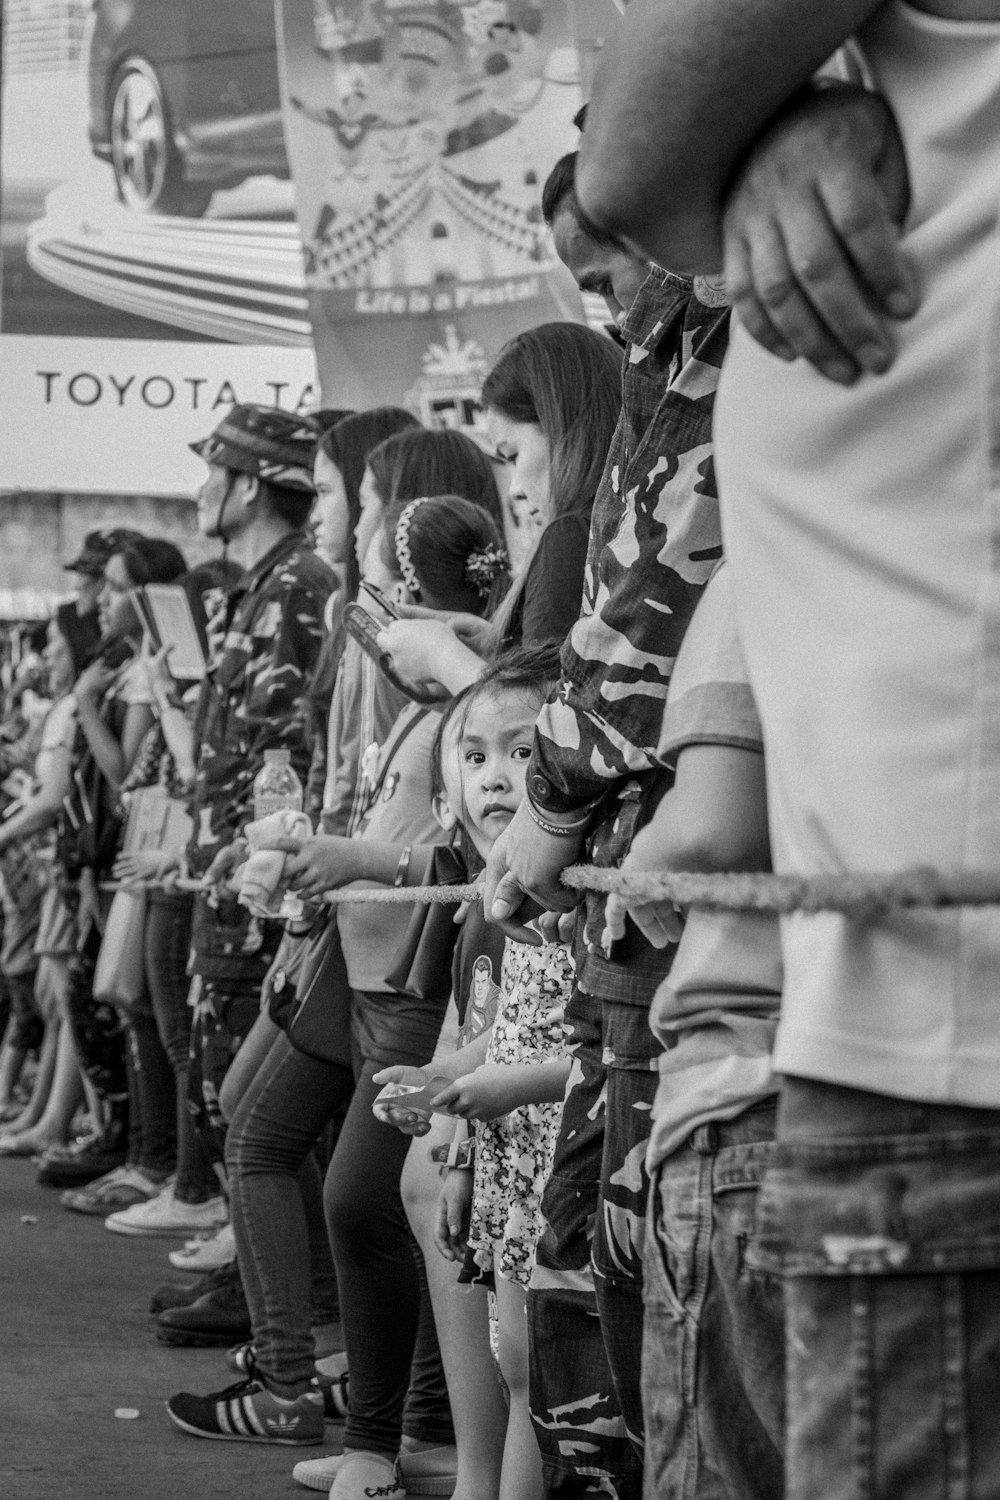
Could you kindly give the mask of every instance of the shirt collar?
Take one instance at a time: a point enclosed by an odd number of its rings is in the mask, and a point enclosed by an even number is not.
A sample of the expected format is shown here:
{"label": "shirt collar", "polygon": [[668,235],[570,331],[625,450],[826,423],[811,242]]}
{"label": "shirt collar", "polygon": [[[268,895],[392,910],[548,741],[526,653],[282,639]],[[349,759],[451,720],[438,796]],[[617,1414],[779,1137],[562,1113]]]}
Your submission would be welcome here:
{"label": "shirt collar", "polygon": [[649,271],[620,327],[621,335],[629,345],[637,345],[654,348],[661,332],[680,304],[689,300],[692,294],[692,282],[654,264],[650,264]]}
{"label": "shirt collar", "polygon": [[253,592],[273,569],[295,551],[301,548],[309,549],[309,539],[304,529],[296,528],[281,538],[236,583],[234,592],[245,594]]}

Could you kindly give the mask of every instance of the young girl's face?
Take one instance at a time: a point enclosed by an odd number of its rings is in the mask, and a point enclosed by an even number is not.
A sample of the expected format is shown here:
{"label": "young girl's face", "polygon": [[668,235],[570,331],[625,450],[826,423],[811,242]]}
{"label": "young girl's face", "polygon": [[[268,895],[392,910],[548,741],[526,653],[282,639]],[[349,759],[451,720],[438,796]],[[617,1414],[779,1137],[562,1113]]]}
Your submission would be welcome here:
{"label": "young girl's face", "polygon": [[497,838],[509,825],[524,795],[525,776],[533,741],[535,723],[540,705],[538,695],[519,689],[504,689],[495,685],[485,690],[470,703],[465,713],[459,744],[463,802],[463,822],[481,854],[486,855]]}

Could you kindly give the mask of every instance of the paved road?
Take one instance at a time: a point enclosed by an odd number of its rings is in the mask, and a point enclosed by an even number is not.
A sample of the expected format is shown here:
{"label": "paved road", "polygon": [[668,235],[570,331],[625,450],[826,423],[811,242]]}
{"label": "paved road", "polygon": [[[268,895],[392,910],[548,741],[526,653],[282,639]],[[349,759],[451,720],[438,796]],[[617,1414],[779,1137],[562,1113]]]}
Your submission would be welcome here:
{"label": "paved road", "polygon": [[[173,1276],[165,1255],[179,1241],[125,1238],[107,1233],[100,1221],[70,1214],[58,1205],[58,1193],[36,1186],[34,1168],[24,1161],[0,1160],[0,1495],[5,1500],[231,1500],[282,1500],[308,1494],[290,1480],[291,1468],[297,1457],[319,1455],[324,1448],[290,1449],[191,1439],[172,1427],[162,1407],[166,1397],[180,1388],[203,1392],[222,1387],[231,1379],[222,1362],[222,1351],[173,1349],[155,1342],[146,1308],[152,1286]],[[139,1420],[115,1419],[115,1407],[139,1408]],[[328,1428],[333,1452],[341,1429]]]}

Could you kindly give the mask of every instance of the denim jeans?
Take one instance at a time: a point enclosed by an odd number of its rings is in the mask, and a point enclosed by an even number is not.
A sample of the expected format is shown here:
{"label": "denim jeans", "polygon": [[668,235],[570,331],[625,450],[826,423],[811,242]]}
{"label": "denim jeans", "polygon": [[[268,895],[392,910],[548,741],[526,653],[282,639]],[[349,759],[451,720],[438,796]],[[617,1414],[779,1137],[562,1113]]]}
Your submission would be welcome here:
{"label": "denim jeans", "polygon": [[156,1177],[170,1174],[176,1166],[177,1138],[177,1107],[174,1075],[151,1013],[141,1010],[126,1020],[127,1064],[130,1109],[129,1164]]}
{"label": "denim jeans", "polygon": [[186,970],[190,944],[192,896],[182,894],[150,892],[144,934],[144,951],[147,987],[160,1040],[170,1062],[174,1079],[174,1107],[176,1115],[177,1167],[175,1193],[180,1202],[199,1203],[218,1193],[218,1182],[194,1123],[188,1101],[189,1054],[192,1014],[188,1001],[190,982]]}
{"label": "denim jeans", "polygon": [[397,1454],[402,1430],[416,1439],[451,1442],[450,1416],[429,1299],[419,1280],[423,1267],[403,1214],[398,1183],[409,1140],[371,1115],[376,1063],[362,1064],[357,1084],[350,1070],[300,1054],[282,1034],[233,1113],[227,1144],[233,1222],[259,1366],[266,1380],[277,1388],[297,1386],[315,1375],[313,1256],[298,1173],[327,1124],[351,1098],[328,1172],[327,1196],[350,1373],[350,1416],[345,1437],[351,1446]]}
{"label": "denim jeans", "polygon": [[645,1415],[645,1493],[648,1500],[780,1500],[783,1489],[784,1328],[781,1283],[776,1276],[748,1270],[745,1255],[752,1236],[759,1183],[773,1151],[775,1103],[753,1107],[730,1121],[712,1121],[697,1128],[688,1143],[668,1157],[655,1172],[651,1188],[645,1252],[643,1387]]}
{"label": "denim jeans", "polygon": [[1000,1491],[1000,1111],[919,1103],[791,1077],[783,1083],[775,1161],[761,1188],[752,1263],[785,1275],[787,1373],[786,1488],[790,1500],[992,1500]]}
{"label": "denim jeans", "polygon": [[[371,1082],[384,1063],[365,1060],[357,1076],[356,1088],[328,1170],[325,1191],[327,1218],[341,1299],[341,1317],[350,1374],[350,1410],[344,1433],[344,1449],[370,1450],[395,1458],[402,1433],[439,1445],[455,1442],[449,1404],[422,1256],[406,1219],[399,1183],[411,1139],[375,1119],[371,1108],[380,1088]],[[427,1063],[434,1050],[433,1043],[417,1057],[400,1057],[401,1062]]]}
{"label": "denim jeans", "polygon": [[251,1315],[255,1353],[262,1375],[275,1386],[294,1386],[310,1380],[315,1373],[314,1323],[328,1318],[337,1297],[324,1216],[308,1215],[303,1191],[302,1168],[316,1172],[312,1152],[329,1119],[350,1099],[355,1084],[350,1070],[297,1053],[283,1033],[279,1034],[235,1110],[228,1131],[226,1155],[233,1222],[241,1271]]}

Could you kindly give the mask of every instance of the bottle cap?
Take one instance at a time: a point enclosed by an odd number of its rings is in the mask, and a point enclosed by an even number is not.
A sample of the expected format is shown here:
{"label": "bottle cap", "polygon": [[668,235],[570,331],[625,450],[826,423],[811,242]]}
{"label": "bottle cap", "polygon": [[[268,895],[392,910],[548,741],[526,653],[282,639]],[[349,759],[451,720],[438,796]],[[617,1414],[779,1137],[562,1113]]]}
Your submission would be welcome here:
{"label": "bottle cap", "polygon": [[264,751],[264,761],[268,764],[286,764],[290,763],[290,751],[287,749],[272,749]]}

